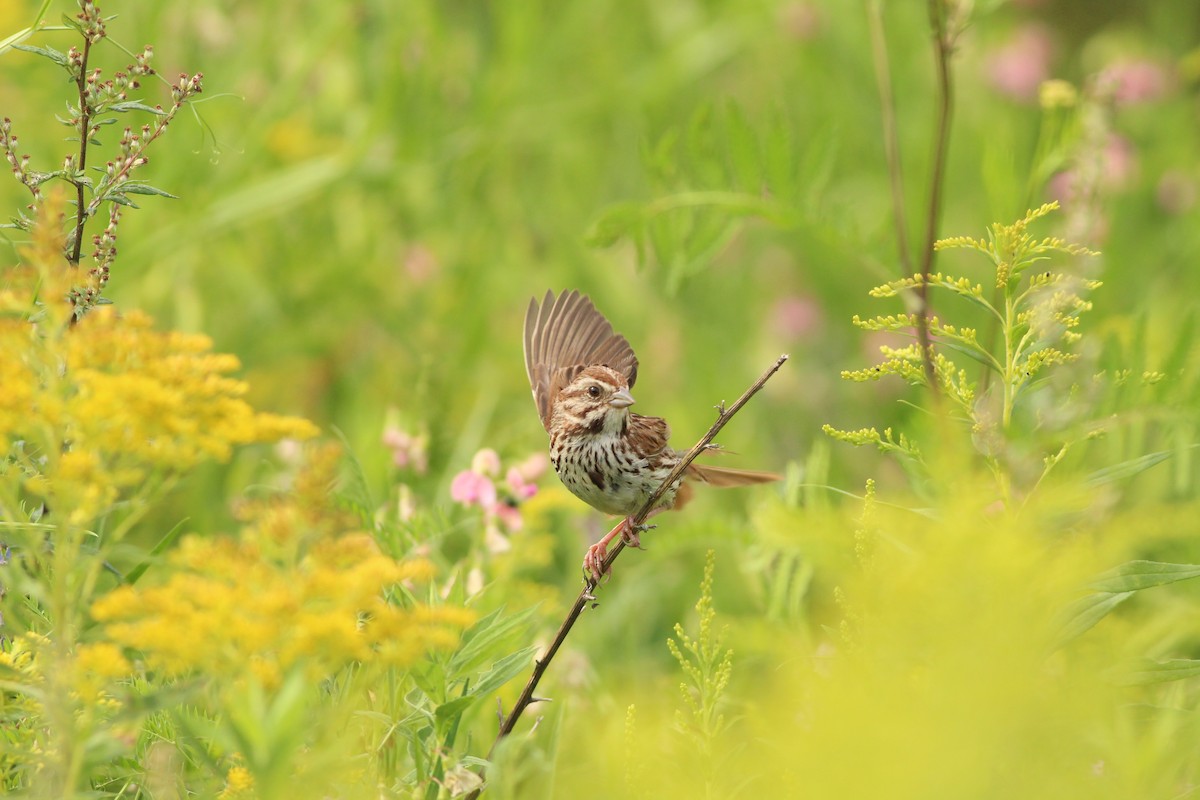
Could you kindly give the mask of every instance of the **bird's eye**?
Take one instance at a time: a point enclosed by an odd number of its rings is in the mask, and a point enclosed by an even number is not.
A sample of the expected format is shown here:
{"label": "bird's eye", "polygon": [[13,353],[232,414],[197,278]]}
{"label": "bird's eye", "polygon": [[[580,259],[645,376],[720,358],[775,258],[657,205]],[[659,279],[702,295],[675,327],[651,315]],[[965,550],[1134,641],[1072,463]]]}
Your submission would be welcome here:
{"label": "bird's eye", "polygon": [[598,398],[601,392],[600,388],[596,385],[590,385],[587,390],[590,397],[594,398]]}

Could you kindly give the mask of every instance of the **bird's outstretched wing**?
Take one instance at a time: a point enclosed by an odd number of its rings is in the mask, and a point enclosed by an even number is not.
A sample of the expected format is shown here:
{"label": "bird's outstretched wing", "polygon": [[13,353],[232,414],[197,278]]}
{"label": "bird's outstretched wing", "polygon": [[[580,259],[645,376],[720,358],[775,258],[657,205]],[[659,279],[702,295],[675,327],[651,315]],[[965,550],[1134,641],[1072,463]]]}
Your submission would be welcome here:
{"label": "bird's outstretched wing", "polygon": [[544,427],[549,430],[553,398],[582,370],[590,366],[603,365],[615,370],[624,376],[631,388],[636,380],[638,364],[637,359],[627,340],[614,332],[611,325],[586,296],[573,289],[556,296],[549,290],[539,305],[536,298],[532,299],[526,313],[524,331],[524,351],[526,367],[536,405]]}

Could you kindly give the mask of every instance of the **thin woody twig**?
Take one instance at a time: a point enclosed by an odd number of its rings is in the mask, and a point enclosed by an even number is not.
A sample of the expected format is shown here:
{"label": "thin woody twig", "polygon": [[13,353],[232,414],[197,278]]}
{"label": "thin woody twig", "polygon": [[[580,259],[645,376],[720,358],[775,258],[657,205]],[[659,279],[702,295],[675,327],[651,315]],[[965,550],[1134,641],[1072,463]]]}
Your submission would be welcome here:
{"label": "thin woody twig", "polygon": [[[725,425],[766,383],[789,358],[786,354],[780,356],[772,366],[729,407],[719,406],[717,418],[705,434],[685,455],[638,511],[630,519],[634,526],[641,525],[655,508],[670,486],[679,479],[687,468],[707,447]],[[504,738],[511,733],[526,708],[531,704],[546,699],[534,697],[534,692],[543,675],[585,607],[595,600],[596,579],[589,577],[583,589],[571,607],[545,654],[534,662],[534,669],[519,698],[501,725],[489,757]],[[606,575],[626,545],[620,539],[604,560],[601,573]],[[475,800],[483,790],[482,786],[468,795],[467,800]]]}
{"label": "thin woody twig", "polygon": [[929,14],[934,43],[934,52],[937,71],[938,99],[935,141],[930,179],[929,204],[926,220],[925,238],[921,254],[921,281],[917,288],[920,307],[918,317],[917,336],[921,351],[925,378],[935,401],[939,396],[939,387],[936,380],[929,328],[928,282],[936,257],[935,244],[941,217],[945,170],[949,145],[949,135],[953,109],[953,87],[950,63],[953,47],[953,34],[950,30],[944,0],[929,0]]}

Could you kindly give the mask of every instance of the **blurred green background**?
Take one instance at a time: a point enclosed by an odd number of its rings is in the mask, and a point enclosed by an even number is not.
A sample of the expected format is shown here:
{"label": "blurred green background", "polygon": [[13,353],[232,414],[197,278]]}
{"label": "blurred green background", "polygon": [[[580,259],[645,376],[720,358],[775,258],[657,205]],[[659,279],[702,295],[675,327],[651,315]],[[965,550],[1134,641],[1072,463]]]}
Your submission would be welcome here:
{"label": "blurred green background", "polygon": [[[108,293],[120,306],[145,308],[165,327],[205,332],[242,359],[258,407],[301,414],[345,432],[378,489],[386,485],[389,453],[378,445],[387,407],[397,407],[410,427],[428,426],[433,473],[453,474],[482,443],[518,456],[543,444],[522,371],[519,327],[529,296],[574,286],[589,293],[640,353],[639,410],[669,417],[681,445],[704,430],[716,401],[731,399],[781,351],[794,360],[723,439],[747,467],[805,460],[825,421],[845,428],[895,423],[911,412],[894,402],[902,387],[842,385],[837,372],[870,362],[874,343],[847,324],[851,314],[893,311],[864,296],[869,287],[899,274],[864,3],[727,1],[219,3],[112,5],[111,36],[129,48],[154,43],[160,75],[203,71],[206,89],[199,123],[185,116],[154,150],[145,177],[180,200],[149,199],[121,225],[121,256]],[[1040,123],[1036,84],[1054,76],[1081,85],[1106,70],[1125,70],[1129,97],[1111,109],[1112,159],[1097,222],[1084,242],[1104,252],[1094,325],[1118,334],[1140,316],[1149,320],[1151,341],[1166,335],[1197,294],[1197,91],[1200,6],[1188,0],[1135,3],[984,3],[961,44],[943,234],[981,234],[986,223],[1014,218],[1047,195],[1025,190]],[[934,91],[924,3],[885,5],[913,239],[920,231],[931,148]],[[610,247],[591,246],[586,235],[608,207],[701,189],[765,196],[789,209],[785,222],[707,208],[662,215],[670,261],[639,257],[627,238]],[[37,164],[49,169],[65,153],[64,131],[50,116],[67,97],[58,71],[42,59],[6,52],[0,106]],[[839,446],[830,481],[843,486],[880,471],[874,454]],[[31,21],[35,3],[8,2],[0,14],[0,29],[13,32]],[[24,202],[17,182],[0,182],[0,205],[11,209]],[[980,276],[979,263],[942,259],[946,267]],[[125,57],[106,47],[99,63],[120,68]],[[67,34],[46,33],[36,43],[67,47]]]}
{"label": "blurred green background", "polygon": [[[640,355],[637,411],[667,417],[682,448],[708,428],[716,402],[732,400],[783,351],[792,360],[721,436],[730,465],[790,471],[792,493],[801,482],[860,492],[867,476],[878,479],[881,497],[906,496],[909,476],[878,452],[830,442],[820,427],[918,426],[922,394],[894,383],[844,383],[838,372],[871,364],[888,338],[854,329],[849,318],[900,311],[866,292],[900,275],[867,14],[871,2],[743,0],[323,2],[192,2],[106,4],[112,38],[132,50],[153,42],[161,75],[204,72],[204,99],[152,148],[144,177],[180,199],[147,198],[121,222],[120,256],[107,293],[120,308],[144,308],[162,327],[203,332],[241,359],[256,408],[306,416],[346,435],[374,498],[382,504],[402,478],[426,507],[450,506],[449,482],[482,446],[497,449],[507,465],[546,447],[523,370],[520,324],[530,297],[566,287],[586,291]],[[955,56],[955,110],[940,235],[982,235],[990,222],[1010,222],[1050,198],[1064,206],[1035,232],[1067,236],[1104,254],[1068,267],[1103,281],[1080,328],[1085,337],[1076,378],[1103,369],[1155,370],[1186,340],[1200,289],[1200,8],[1194,0],[1132,2],[980,2]],[[583,694],[637,664],[658,663],[649,691],[678,680],[662,641],[694,601],[705,547],[738,548],[736,567],[719,561],[716,607],[743,622],[733,634],[748,684],[775,670],[780,629],[815,646],[836,614],[831,588],[852,571],[853,547],[833,493],[807,487],[801,510],[764,500],[774,489],[712,494],[647,538],[651,550],[622,559],[619,587],[576,634],[555,678]],[[1124,413],[1108,440],[1071,451],[1077,476],[1175,445],[1180,459],[1136,479],[1135,491],[1147,505],[1195,495],[1191,422],[1161,437],[1165,409],[1194,414],[1200,385],[1191,376],[1148,395],[1105,396],[1085,413]],[[932,149],[935,90],[926,3],[883,4],[904,174],[910,243],[920,242]],[[53,116],[70,96],[59,69],[24,52],[0,55],[0,107],[39,169],[51,169],[70,148]],[[263,472],[264,453],[254,448],[188,476],[144,527],[145,545],[186,517],[188,531],[232,530],[231,499]],[[544,497],[530,530],[560,535],[554,564],[532,562],[533,579],[498,592],[511,608],[577,591],[583,527],[599,534],[600,515]],[[1055,173],[1031,177],[1052,119],[1038,105],[1038,85],[1054,77],[1109,98],[1079,114],[1080,132]],[[428,474],[399,471],[381,437],[389,421],[430,436]],[[939,268],[987,283],[992,271],[984,261],[954,252],[939,257]],[[11,0],[0,6],[0,36],[30,24],[38,3]],[[1186,517],[1163,548],[1179,561],[1199,561]],[[26,204],[17,181],[0,180],[0,209]],[[474,538],[479,518],[423,518]],[[793,597],[769,597],[773,576],[794,574]],[[935,311],[970,325],[969,312],[935,296]],[[96,63],[117,69],[127,62],[114,48],[102,48]],[[67,48],[69,35],[47,31],[31,43]],[[604,696],[606,724],[619,724],[621,705]],[[144,99],[161,103],[166,87],[147,84]],[[476,729],[493,731],[490,707],[476,716]],[[920,633],[923,606],[904,618]]]}

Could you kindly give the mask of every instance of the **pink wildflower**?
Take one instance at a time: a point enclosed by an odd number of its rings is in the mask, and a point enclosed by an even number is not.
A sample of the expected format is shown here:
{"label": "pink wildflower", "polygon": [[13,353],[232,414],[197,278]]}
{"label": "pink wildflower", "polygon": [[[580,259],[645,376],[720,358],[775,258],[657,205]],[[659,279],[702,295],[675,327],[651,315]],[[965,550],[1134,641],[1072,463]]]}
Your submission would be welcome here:
{"label": "pink wildflower", "polygon": [[424,434],[414,436],[398,428],[389,426],[384,432],[382,438],[382,443],[392,451],[393,463],[400,469],[410,468],[418,474],[422,474],[428,469],[427,452],[428,436]]}
{"label": "pink wildflower", "polygon": [[534,496],[537,492],[537,484],[526,481],[518,467],[513,467],[508,470],[506,477],[506,482],[514,497],[519,501],[528,499]]}
{"label": "pink wildflower", "polygon": [[489,509],[489,514],[500,521],[508,531],[513,532],[521,529],[523,524],[521,514],[516,506],[502,500],[492,505]]}
{"label": "pink wildflower", "polygon": [[549,460],[547,455],[542,452],[538,452],[531,455],[517,465],[516,468],[524,481],[532,483],[537,481],[547,470],[549,465]]}
{"label": "pink wildflower", "polygon": [[465,505],[478,505],[486,509],[492,507],[496,502],[497,495],[495,486],[489,478],[472,470],[466,470],[457,474],[453,479],[450,490],[452,499]]}
{"label": "pink wildflower", "polygon": [[1119,105],[1127,105],[1157,100],[1165,94],[1169,87],[1169,75],[1164,67],[1152,61],[1146,60],[1126,60],[1111,65],[1102,71],[1101,80],[1110,83],[1113,99]]}
{"label": "pink wildflower", "polygon": [[822,313],[819,303],[810,296],[793,295],[780,298],[773,304],[770,314],[773,327],[781,337],[794,340],[813,334],[822,324]]}
{"label": "pink wildflower", "polygon": [[484,475],[495,476],[500,474],[500,459],[496,451],[490,448],[485,448],[478,451],[473,458],[471,466],[472,471]]}
{"label": "pink wildflower", "polygon": [[987,61],[987,79],[997,91],[1014,99],[1028,102],[1036,99],[1040,85],[1049,77],[1053,48],[1051,37],[1042,26],[1028,25],[1016,32],[1009,42],[995,50]]}
{"label": "pink wildflower", "polygon": [[439,261],[433,251],[423,244],[418,243],[411,246],[402,254],[402,266],[407,276],[413,283],[420,284],[424,283],[436,275],[440,268]]}
{"label": "pink wildflower", "polygon": [[802,41],[810,41],[816,39],[822,33],[825,23],[823,12],[813,2],[792,2],[783,6],[779,12],[779,20],[782,31],[795,39]]}

